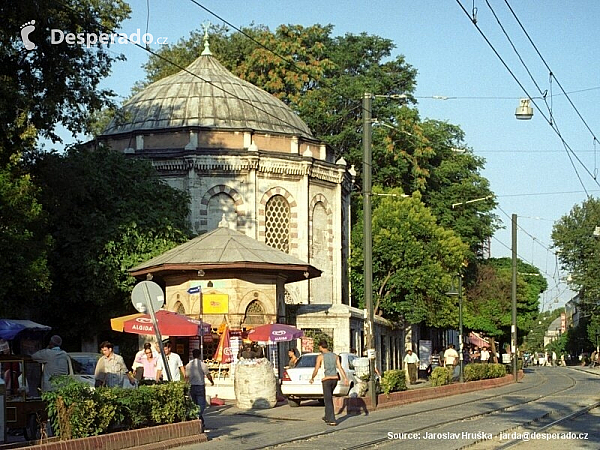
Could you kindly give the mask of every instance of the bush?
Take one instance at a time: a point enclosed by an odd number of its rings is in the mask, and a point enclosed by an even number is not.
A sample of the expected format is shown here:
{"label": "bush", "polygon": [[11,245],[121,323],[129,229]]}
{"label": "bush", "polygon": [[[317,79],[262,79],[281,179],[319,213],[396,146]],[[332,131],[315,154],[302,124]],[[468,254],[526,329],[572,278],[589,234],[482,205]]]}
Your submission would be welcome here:
{"label": "bush", "polygon": [[179,422],[197,417],[197,407],[188,396],[189,386],[184,382],[172,382],[150,386],[141,386],[135,389],[109,388],[105,387],[92,389],[87,385],[76,381],[68,377],[61,377],[56,384],[56,390],[41,395],[48,405],[48,415],[58,435],[64,439],[81,438],[101,434],[114,429],[133,429],[160,424]]}
{"label": "bush", "polygon": [[497,378],[505,376],[507,372],[505,365],[501,364],[490,364],[473,363],[467,364],[464,368],[464,377],[465,381],[473,381],[493,378]]}
{"label": "bush", "polygon": [[384,372],[384,374],[381,380],[381,388],[383,393],[388,394],[392,392],[401,391],[407,390],[406,383],[406,374],[404,370],[389,370]]}
{"label": "bush", "polygon": [[430,378],[432,386],[441,386],[446,385],[451,383],[453,374],[453,368],[441,367],[436,367],[432,372]]}

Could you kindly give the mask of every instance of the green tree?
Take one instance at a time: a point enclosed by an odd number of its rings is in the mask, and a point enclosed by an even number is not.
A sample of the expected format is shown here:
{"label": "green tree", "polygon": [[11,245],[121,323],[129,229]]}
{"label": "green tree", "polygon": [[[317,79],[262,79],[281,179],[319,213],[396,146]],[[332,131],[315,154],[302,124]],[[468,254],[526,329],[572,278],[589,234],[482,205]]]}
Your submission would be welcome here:
{"label": "green tree", "polygon": [[[510,258],[492,258],[479,265],[476,281],[467,290],[466,299],[464,303],[464,323],[467,328],[483,332],[491,337],[498,338],[506,342],[510,341],[510,330],[512,322],[512,262]],[[517,280],[517,324],[519,341],[523,340],[524,334],[531,329],[538,315],[539,296],[547,287],[547,283],[537,268],[518,260],[517,269],[518,273]]]}
{"label": "green tree", "polygon": [[[112,63],[117,59],[121,59],[102,45],[92,46],[51,43],[50,30],[56,29],[74,33],[98,33],[102,31],[118,29],[123,20],[129,16],[130,7],[121,0],[66,0],[59,2],[41,2],[6,0],[0,4],[0,15],[4,24],[0,29],[0,120],[0,163],[6,163],[12,154],[25,151],[23,135],[30,126],[41,136],[57,141],[56,128],[61,125],[74,134],[84,131],[90,114],[108,103],[111,96],[111,91],[98,88],[100,81],[110,73]],[[31,23],[34,28],[28,39],[37,47],[28,50],[20,38],[23,25]]]}
{"label": "green tree", "polygon": [[45,231],[45,215],[37,198],[38,189],[33,183],[29,174],[24,172],[18,162],[11,161],[0,169],[0,252],[3,256],[0,260],[0,316],[17,318],[26,313],[24,299],[48,290],[51,284],[47,266],[47,252],[50,240]]}
{"label": "green tree", "polygon": [[[52,289],[39,305],[37,312],[41,318],[52,317],[54,325],[64,334],[91,333],[108,328],[109,318],[125,313],[130,303],[130,294],[134,281],[128,274],[127,269],[169,249],[187,239],[189,226],[187,220],[189,200],[187,195],[168,186],[161,181],[148,161],[128,158],[119,153],[101,148],[91,152],[81,148],[72,148],[64,156],[54,153],[39,155],[32,164],[32,171],[42,189],[41,202],[49,217],[49,229],[55,245],[49,259],[53,282]],[[77,326],[73,324],[73,317],[77,317]]]}
{"label": "green tree", "polygon": [[[415,192],[411,198],[402,198],[400,189],[388,190],[374,189],[375,194],[385,194],[385,196],[375,196],[373,211],[373,296],[376,309],[390,319],[403,319],[411,323],[424,322],[433,327],[443,327],[456,326],[458,322],[457,299],[446,295],[450,281],[451,275],[459,271],[468,252],[468,248],[453,231],[445,229],[437,224],[429,209],[421,201],[421,196]],[[363,273],[362,225],[358,224],[354,229],[352,239],[352,253],[351,262],[353,286],[358,297],[362,299]]]}
{"label": "green tree", "polygon": [[553,226],[552,239],[558,254],[562,269],[570,273],[569,282],[570,288],[579,294],[579,305],[584,313],[595,317],[600,315],[600,280],[597,275],[600,271],[600,236],[595,235],[595,228],[600,225],[600,200],[589,197],[580,205],[575,205],[568,215],[564,216]]}

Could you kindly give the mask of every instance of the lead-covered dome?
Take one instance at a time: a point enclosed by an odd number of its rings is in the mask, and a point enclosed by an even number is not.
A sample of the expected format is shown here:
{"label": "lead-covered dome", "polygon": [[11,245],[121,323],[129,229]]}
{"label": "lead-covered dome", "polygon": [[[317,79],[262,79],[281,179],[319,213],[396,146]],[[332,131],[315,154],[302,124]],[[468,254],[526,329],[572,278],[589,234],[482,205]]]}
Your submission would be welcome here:
{"label": "lead-covered dome", "polygon": [[210,54],[203,54],[184,70],[155,82],[133,97],[124,105],[118,119],[112,119],[102,136],[113,136],[132,133],[196,127],[237,131],[249,130],[271,134],[293,135],[313,139],[312,133],[308,127],[288,106],[271,94],[233,75]]}

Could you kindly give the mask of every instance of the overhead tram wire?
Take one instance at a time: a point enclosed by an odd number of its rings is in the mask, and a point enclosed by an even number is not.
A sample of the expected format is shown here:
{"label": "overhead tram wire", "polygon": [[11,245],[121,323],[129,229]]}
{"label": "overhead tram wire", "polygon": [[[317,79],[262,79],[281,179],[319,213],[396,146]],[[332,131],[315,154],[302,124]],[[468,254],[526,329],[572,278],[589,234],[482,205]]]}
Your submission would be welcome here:
{"label": "overhead tram wire", "polygon": [[[133,41],[124,35],[123,36],[126,40],[135,46],[147,52],[163,61],[200,80],[210,85],[214,88],[237,99],[241,102],[249,105],[270,117],[276,119],[281,123],[286,125],[300,132],[304,132],[305,131],[279,117],[257,106],[253,103],[247,100],[243,99],[210,81],[203,78],[201,76],[190,71],[186,68],[176,63],[146,47]],[[70,6],[58,0],[51,0],[54,2],[62,6],[77,15],[81,16],[81,14]],[[102,31],[117,35],[116,31],[96,21],[96,24]]]}
{"label": "overhead tram wire", "polygon": [[553,77],[559,87],[577,114],[592,136],[595,143],[599,141],[596,136],[575,105],[568,94],[565,90],[556,76],[549,66],[530,36],[527,31],[507,0],[504,0],[506,5],[521,28],[523,32],[528,39],[534,49],[546,67],[549,72]]}
{"label": "overhead tram wire", "polygon": [[[552,105],[548,105],[547,93],[542,90],[527,65],[524,61],[501,22],[495,11],[489,2],[489,0],[486,0],[486,4],[492,13],[496,21],[518,58],[524,68],[537,89],[548,111],[549,117],[547,120],[551,127],[559,135],[564,147],[566,142],[562,137],[558,128],[556,121],[553,116],[553,112]],[[567,148],[565,146],[565,150],[571,162],[571,164],[579,180],[589,198],[589,196],[578,171],[574,164]],[[550,70],[550,83],[551,83],[553,75]],[[584,164],[578,159],[581,165],[587,170]],[[593,179],[597,178],[590,173]],[[550,99],[552,102],[552,95],[550,95]],[[576,155],[573,150],[573,155]]]}
{"label": "overhead tram wire", "polygon": [[568,157],[580,183],[588,196],[586,188],[582,180],[570,154],[571,152],[573,155],[598,186],[600,187],[600,182],[593,175],[572,149],[563,137],[560,132],[553,124],[540,107],[536,104],[534,97],[530,95],[528,91],[501,56],[478,25],[473,20],[466,9],[465,9],[460,0],[456,0],[457,3],[471,22],[502,64],[522,90],[538,109],[541,116],[543,117],[560,139],[567,152]]}

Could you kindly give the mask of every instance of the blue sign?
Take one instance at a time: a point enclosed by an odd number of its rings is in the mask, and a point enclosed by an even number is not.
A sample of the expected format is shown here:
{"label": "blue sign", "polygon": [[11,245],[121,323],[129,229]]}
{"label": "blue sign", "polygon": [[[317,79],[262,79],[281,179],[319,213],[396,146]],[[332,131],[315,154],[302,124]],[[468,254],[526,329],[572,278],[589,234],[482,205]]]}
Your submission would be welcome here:
{"label": "blue sign", "polygon": [[201,292],[201,286],[196,286],[189,288],[187,291],[187,293],[192,294],[197,294]]}

